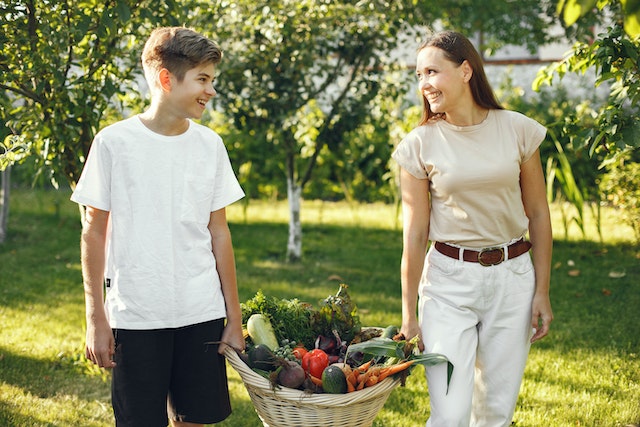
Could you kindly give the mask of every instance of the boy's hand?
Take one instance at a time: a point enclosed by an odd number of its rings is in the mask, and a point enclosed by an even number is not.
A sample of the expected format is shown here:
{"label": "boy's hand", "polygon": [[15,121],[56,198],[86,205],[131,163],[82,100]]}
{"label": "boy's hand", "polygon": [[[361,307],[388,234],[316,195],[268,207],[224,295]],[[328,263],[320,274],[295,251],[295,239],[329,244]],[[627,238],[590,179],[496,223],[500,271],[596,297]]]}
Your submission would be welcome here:
{"label": "boy's hand", "polygon": [[244,351],[245,347],[245,342],[243,334],[241,325],[236,325],[230,322],[228,322],[223,331],[221,341],[218,350],[218,354],[223,354],[226,348],[229,347],[239,352]]}
{"label": "boy's hand", "polygon": [[111,329],[108,323],[98,325],[87,324],[86,343],[85,354],[87,358],[97,365],[102,368],[112,368],[116,366],[115,362],[113,358],[115,351],[115,340]]}

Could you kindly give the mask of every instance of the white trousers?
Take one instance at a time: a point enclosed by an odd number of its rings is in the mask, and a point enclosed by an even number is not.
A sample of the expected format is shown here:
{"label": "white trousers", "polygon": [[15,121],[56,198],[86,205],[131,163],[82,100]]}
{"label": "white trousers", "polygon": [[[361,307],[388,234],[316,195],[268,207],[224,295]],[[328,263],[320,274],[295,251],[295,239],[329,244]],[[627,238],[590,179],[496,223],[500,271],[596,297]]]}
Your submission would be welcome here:
{"label": "white trousers", "polygon": [[494,266],[485,266],[448,257],[438,252],[432,245],[428,253],[419,292],[419,316],[426,352],[441,353],[448,357],[454,366],[451,382],[447,393],[447,369],[445,364],[428,367],[426,371],[432,413],[426,427],[501,427],[510,425],[517,400],[532,337],[531,318],[531,305],[535,284],[532,260],[527,253]]}

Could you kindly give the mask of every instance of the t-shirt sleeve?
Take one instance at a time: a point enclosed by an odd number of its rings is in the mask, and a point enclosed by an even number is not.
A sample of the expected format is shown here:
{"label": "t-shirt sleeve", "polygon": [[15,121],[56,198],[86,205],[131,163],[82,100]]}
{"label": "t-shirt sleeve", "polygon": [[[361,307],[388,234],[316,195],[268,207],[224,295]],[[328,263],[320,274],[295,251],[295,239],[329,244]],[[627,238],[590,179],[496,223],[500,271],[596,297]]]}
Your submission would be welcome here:
{"label": "t-shirt sleeve", "polygon": [[546,128],[542,124],[521,114],[522,129],[521,127],[522,136],[519,142],[521,155],[521,163],[523,163],[530,159],[544,140],[547,132]]}
{"label": "t-shirt sleeve", "polygon": [[81,205],[88,206],[107,211],[110,211],[111,207],[110,185],[111,181],[111,155],[101,134],[97,134],[93,141],[79,180],[70,198],[73,201]]}
{"label": "t-shirt sleeve", "polygon": [[422,139],[415,130],[407,135],[398,145],[392,154],[392,158],[398,163],[398,165],[415,177],[419,179],[428,179],[428,174],[421,160]]}
{"label": "t-shirt sleeve", "polygon": [[219,141],[217,149],[218,152],[216,157],[218,162],[216,172],[214,196],[210,208],[212,212],[223,208],[231,204],[244,197],[245,194],[240,185],[234,172],[226,149],[222,141]]}

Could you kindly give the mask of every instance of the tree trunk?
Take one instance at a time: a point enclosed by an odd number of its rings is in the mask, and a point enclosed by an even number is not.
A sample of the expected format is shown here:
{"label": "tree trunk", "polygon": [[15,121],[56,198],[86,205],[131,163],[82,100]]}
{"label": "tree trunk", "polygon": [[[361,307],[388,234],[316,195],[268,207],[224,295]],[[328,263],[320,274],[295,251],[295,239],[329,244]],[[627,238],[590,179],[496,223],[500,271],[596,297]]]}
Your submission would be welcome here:
{"label": "tree trunk", "polygon": [[290,213],[289,222],[289,237],[287,247],[287,261],[294,262],[301,260],[302,256],[302,230],[300,213],[301,209],[301,198],[302,190],[301,186],[297,185],[292,177],[287,177],[287,187],[288,201]]}
{"label": "tree trunk", "polygon": [[5,169],[0,172],[0,244],[4,243],[7,233],[9,209],[10,183],[10,179],[11,165],[8,165]]}

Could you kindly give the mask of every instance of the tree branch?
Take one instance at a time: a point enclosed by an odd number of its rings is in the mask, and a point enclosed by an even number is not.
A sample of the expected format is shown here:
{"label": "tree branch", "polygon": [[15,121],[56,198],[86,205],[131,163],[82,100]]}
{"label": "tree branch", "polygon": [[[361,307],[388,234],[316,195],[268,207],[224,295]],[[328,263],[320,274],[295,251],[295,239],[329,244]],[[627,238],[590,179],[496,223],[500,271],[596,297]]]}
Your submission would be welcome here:
{"label": "tree branch", "polygon": [[342,91],[339,96],[334,99],[329,113],[319,131],[319,135],[316,139],[316,144],[313,155],[311,157],[303,177],[300,182],[300,186],[302,189],[311,178],[314,169],[321,151],[325,144],[324,139],[322,135],[326,133],[342,102],[351,88],[353,83],[363,67],[364,61],[369,58],[359,57],[352,69],[349,80]]}
{"label": "tree branch", "polygon": [[9,86],[2,83],[0,83],[0,89],[2,89],[21,95],[38,103],[42,105],[45,101],[44,99],[34,92],[27,89]]}

